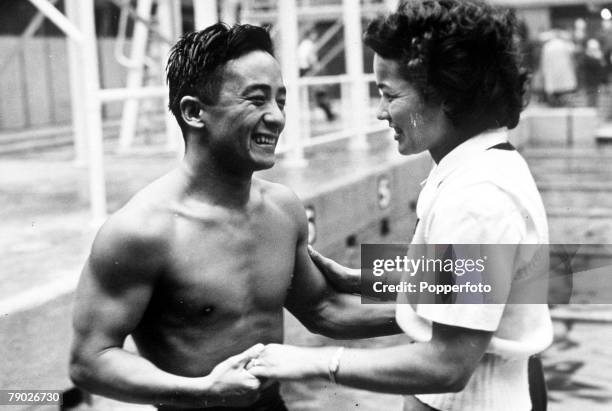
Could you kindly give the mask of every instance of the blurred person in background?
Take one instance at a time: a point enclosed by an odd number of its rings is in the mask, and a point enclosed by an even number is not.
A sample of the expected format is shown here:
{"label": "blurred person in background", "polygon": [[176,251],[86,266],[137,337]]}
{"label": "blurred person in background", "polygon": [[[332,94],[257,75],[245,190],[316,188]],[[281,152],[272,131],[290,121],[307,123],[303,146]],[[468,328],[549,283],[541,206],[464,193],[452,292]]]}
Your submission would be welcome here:
{"label": "blurred person in background", "polygon": [[534,73],[537,69],[538,64],[536,58],[537,56],[536,51],[536,42],[531,38],[528,26],[524,20],[519,20],[517,32],[519,43],[519,49],[521,54],[522,60],[522,64],[526,70],[527,69],[529,73]]}
{"label": "blurred person in background", "polygon": [[[548,229],[544,207],[526,162],[507,140],[506,133],[482,133],[488,130],[517,127],[523,104],[528,74],[521,68],[516,41],[516,20],[512,12],[499,10],[476,0],[425,0],[404,2],[395,13],[371,21],[365,33],[365,44],[374,50],[374,73],[381,96],[377,116],[395,130],[399,154],[408,155],[428,151],[436,164],[421,191],[417,206],[418,223],[411,244],[504,244],[517,249],[506,259],[496,262],[494,277],[510,288],[519,272],[540,258],[519,248],[521,244],[548,244]],[[263,378],[296,379],[324,379],[360,389],[406,395],[404,409],[422,411],[509,411],[543,409],[547,400],[542,379],[538,390],[528,382],[528,357],[543,351],[552,341],[552,326],[547,304],[411,304],[405,293],[399,293],[396,315],[398,324],[415,342],[407,345],[376,349],[360,349],[337,347],[310,348],[271,344],[247,365],[250,372]],[[341,266],[311,250],[311,256],[337,287],[347,291],[359,292],[360,272]]]}
{"label": "blurred person in background", "polygon": [[315,29],[311,28],[300,42],[297,50],[299,70],[300,70],[300,76],[304,76],[309,74],[311,70],[315,69],[318,62],[316,43],[318,36]]}
{"label": "blurred person in background", "polygon": [[519,20],[517,32],[519,43],[519,48],[523,67],[528,71],[530,77],[530,81],[529,85],[531,98],[539,102],[545,102],[545,95],[543,89],[543,82],[540,64],[541,44],[534,38],[530,34],[528,26],[525,20]]}
{"label": "blurred person in background", "polygon": [[[215,24],[204,30],[184,35],[172,49],[167,68],[170,108],[180,126],[185,142],[185,156],[178,166],[137,193],[131,200],[105,222],[97,235],[77,288],[74,312],[74,333],[70,370],[73,381],[87,391],[124,401],[157,405],[160,410],[204,409],[286,411],[277,381],[260,381],[245,370],[245,364],[262,350],[262,343],[283,342],[283,306],[312,331],[337,338],[356,338],[399,333],[392,307],[362,305],[359,296],[334,291],[307,255],[307,219],[302,203],[289,188],[253,177],[253,172],[274,166],[275,148],[285,124],[285,89],[278,61],[274,58],[270,34],[260,26]],[[123,349],[126,336],[132,336],[139,353]]]}
{"label": "blurred person in background", "polygon": [[569,33],[555,28],[550,34],[552,37],[543,43],[541,54],[541,69],[543,78],[544,88],[548,104],[552,107],[561,107],[567,105],[567,96],[576,91],[578,85],[577,80],[575,56],[576,49],[570,39],[571,37]]}
{"label": "blurred person in background", "polygon": [[[299,44],[297,51],[300,76],[305,76],[312,75],[314,70],[319,70],[318,63],[317,47],[316,43],[318,35],[314,27],[307,31],[305,36]],[[315,86],[314,95],[316,104],[324,113],[327,121],[331,122],[335,120],[337,116],[332,110],[331,103],[328,92],[325,90],[324,86]],[[306,90],[310,90],[310,86],[306,86]]]}
{"label": "blurred person in background", "polygon": [[583,80],[587,99],[587,105],[591,107],[597,107],[599,95],[603,90],[603,86],[607,83],[606,68],[603,52],[597,39],[591,38],[587,40],[582,61],[582,69],[584,76]]}
{"label": "blurred person in background", "polygon": [[[542,38],[544,33],[540,32],[532,42],[531,57],[531,62],[532,72],[530,82],[530,94],[532,101],[539,103],[546,103],[546,93],[544,89],[544,78],[542,70],[541,59],[542,49],[544,42]],[[528,60],[525,65],[527,66]]]}
{"label": "blurred person in background", "polygon": [[609,76],[612,71],[612,20],[601,20],[601,27],[597,35],[597,39],[598,39],[603,53],[606,66],[606,75]]}

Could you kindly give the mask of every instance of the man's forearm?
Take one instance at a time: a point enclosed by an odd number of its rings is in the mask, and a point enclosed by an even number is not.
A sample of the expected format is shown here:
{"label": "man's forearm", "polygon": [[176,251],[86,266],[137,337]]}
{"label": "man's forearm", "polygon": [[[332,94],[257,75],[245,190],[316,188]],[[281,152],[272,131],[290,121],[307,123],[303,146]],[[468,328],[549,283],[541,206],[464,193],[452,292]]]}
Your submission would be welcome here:
{"label": "man's forearm", "polygon": [[324,304],[315,312],[311,321],[312,325],[311,330],[320,334],[337,339],[356,339],[398,334],[402,332],[395,320],[395,304],[363,304],[359,296],[341,293],[334,293],[327,298]]}
{"label": "man's forearm", "polygon": [[126,402],[157,405],[162,404],[180,407],[202,407],[208,402],[214,402],[219,399],[211,395],[208,399],[205,393],[210,385],[210,381],[207,377],[191,378],[174,375],[161,370],[145,359],[119,348],[111,348],[96,356],[82,361],[73,361],[71,368],[71,377],[75,383],[90,392]]}

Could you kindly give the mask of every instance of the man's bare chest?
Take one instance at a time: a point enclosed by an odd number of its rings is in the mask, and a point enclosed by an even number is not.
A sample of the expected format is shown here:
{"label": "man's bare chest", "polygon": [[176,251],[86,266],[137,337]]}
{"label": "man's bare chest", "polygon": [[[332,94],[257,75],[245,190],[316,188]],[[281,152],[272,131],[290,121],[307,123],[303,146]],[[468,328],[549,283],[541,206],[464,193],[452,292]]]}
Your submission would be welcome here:
{"label": "man's bare chest", "polygon": [[179,225],[173,234],[167,267],[164,271],[161,281],[161,289],[168,304],[180,311],[184,309],[191,313],[213,310],[218,313],[242,315],[245,310],[276,310],[282,307],[291,281],[294,265],[297,235],[293,225],[281,219],[261,218],[253,218],[242,221],[219,221]]}

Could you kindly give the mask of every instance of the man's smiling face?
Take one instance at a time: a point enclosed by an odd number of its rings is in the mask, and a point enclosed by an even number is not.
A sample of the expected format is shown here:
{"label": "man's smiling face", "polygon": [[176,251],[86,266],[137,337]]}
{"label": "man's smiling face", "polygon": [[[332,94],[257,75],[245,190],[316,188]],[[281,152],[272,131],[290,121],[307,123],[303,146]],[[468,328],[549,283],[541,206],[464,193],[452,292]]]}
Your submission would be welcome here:
{"label": "man's smiling face", "polygon": [[255,171],[272,167],[275,161],[275,149],[281,132],[285,124],[284,108],[286,95],[279,64],[273,56],[263,51],[253,51],[227,63],[222,72],[222,83],[216,104],[205,107],[206,115],[205,122],[209,149],[214,157],[233,169]]}

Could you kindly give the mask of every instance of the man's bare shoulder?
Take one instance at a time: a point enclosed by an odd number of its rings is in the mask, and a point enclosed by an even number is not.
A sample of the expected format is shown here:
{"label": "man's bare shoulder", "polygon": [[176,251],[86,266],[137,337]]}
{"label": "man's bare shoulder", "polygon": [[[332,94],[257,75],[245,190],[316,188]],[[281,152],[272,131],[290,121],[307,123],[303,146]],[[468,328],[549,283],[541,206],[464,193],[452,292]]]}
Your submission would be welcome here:
{"label": "man's bare shoulder", "polygon": [[91,262],[103,265],[112,261],[113,265],[138,266],[161,264],[168,242],[168,236],[171,232],[173,221],[170,207],[173,197],[163,190],[166,183],[163,176],[137,193],[121,208],[109,217],[99,231],[95,238],[90,257]]}
{"label": "man's bare shoulder", "polygon": [[268,199],[284,211],[290,213],[295,218],[300,219],[305,216],[304,211],[303,204],[297,195],[288,187],[284,185],[260,179],[254,179],[254,183],[260,187],[264,197]]}

